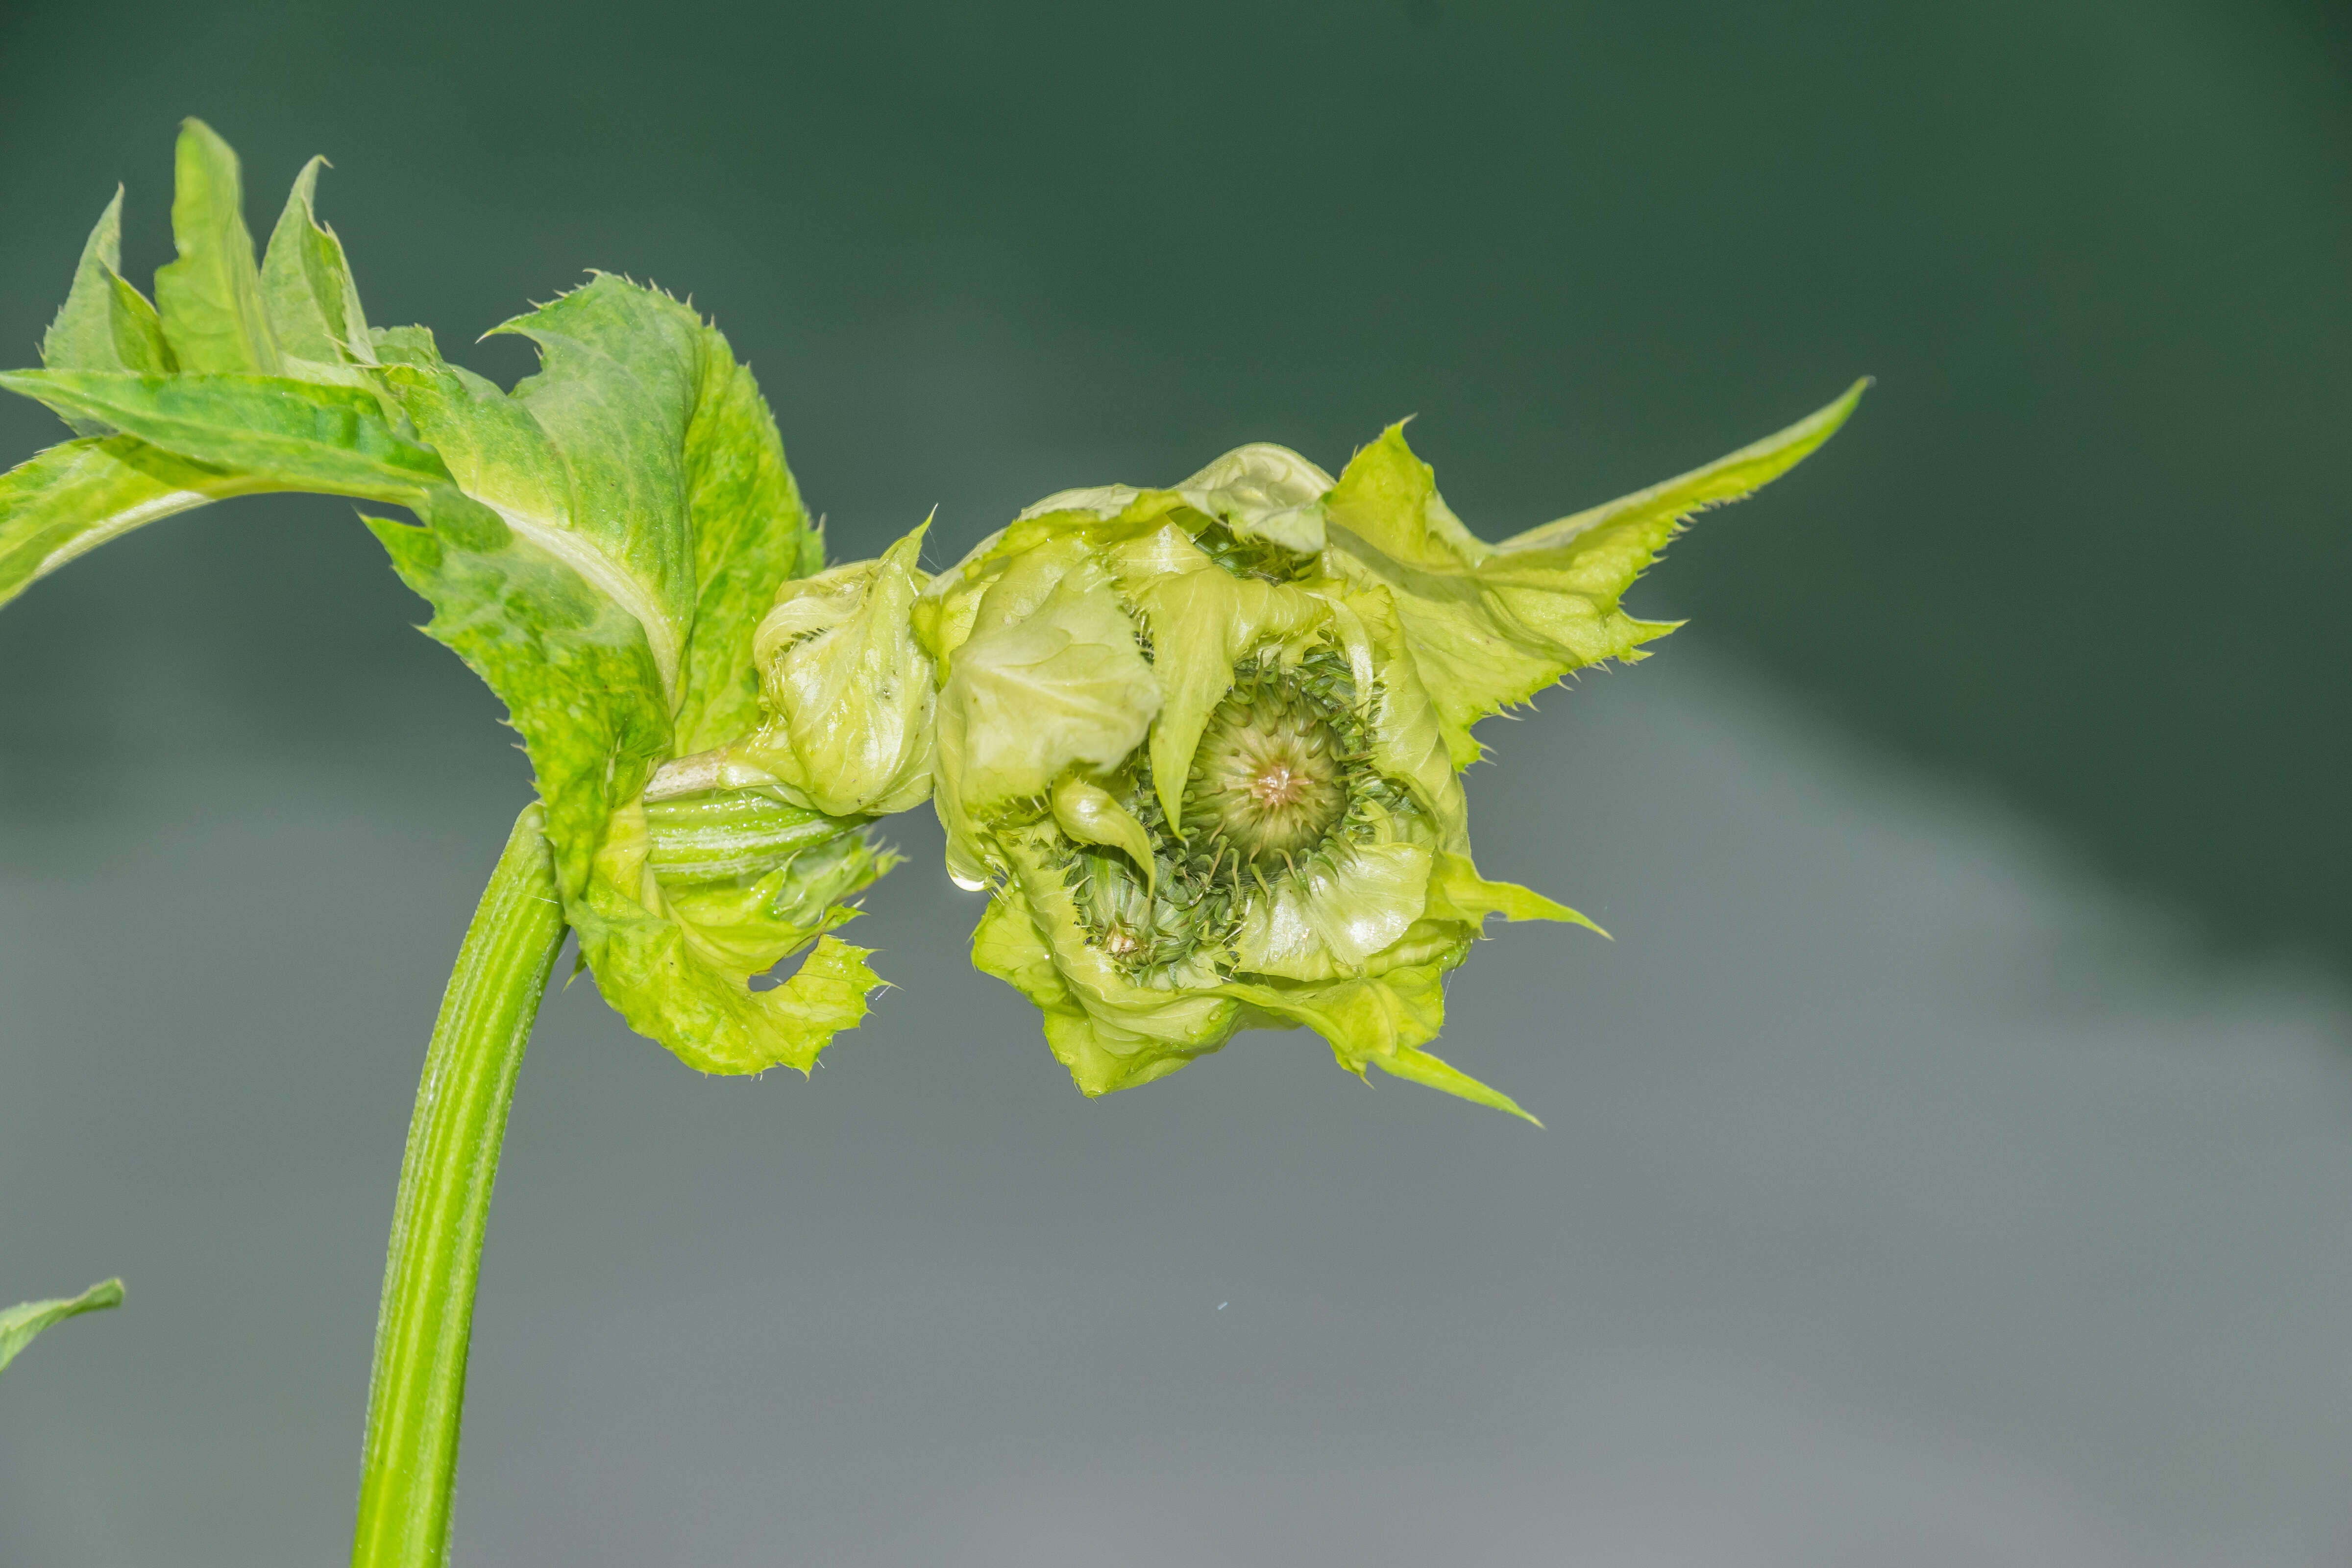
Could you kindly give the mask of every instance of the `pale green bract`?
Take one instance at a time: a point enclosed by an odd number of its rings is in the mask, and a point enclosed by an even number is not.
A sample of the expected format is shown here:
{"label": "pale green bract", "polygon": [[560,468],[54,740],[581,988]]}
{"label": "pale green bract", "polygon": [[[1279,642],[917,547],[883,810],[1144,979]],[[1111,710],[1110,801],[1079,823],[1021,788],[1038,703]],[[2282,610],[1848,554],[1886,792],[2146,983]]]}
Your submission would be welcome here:
{"label": "pale green bract", "polygon": [[1048,496],[927,586],[913,622],[940,674],[937,802],[956,879],[993,892],[974,938],[974,963],[1018,988],[1040,1008],[1049,1046],[1090,1096],[1161,1078],[1250,1027],[1309,1026],[1360,1076],[1370,1067],[1525,1117],[1512,1100],[1423,1050],[1444,1021],[1443,976],[1462,963],[1487,917],[1591,922],[1528,889],[1485,879],[1473,864],[1459,771],[1480,755],[1470,725],[1601,659],[1638,660],[1641,645],[1673,628],[1626,616],[1619,599],[1690,515],[1748,493],[1810,454],[1847,417],[1864,390],[1861,383],[1821,413],[1727,458],[1638,494],[1489,545],[1456,519],[1396,426],[1358,454],[1336,480],[1299,455],[1267,444],[1239,448],[1169,490],[1111,485]]}
{"label": "pale green bract", "polygon": [[[368,519],[403,579],[434,606],[427,632],[459,654],[504,701],[533,762],[567,912],[606,997],[634,1025],[705,1071],[810,1066],[833,1033],[857,1023],[877,982],[859,950],[833,936],[857,892],[888,867],[862,834],[866,816],[920,785],[914,762],[872,801],[711,781],[650,805],[642,797],[656,769],[772,726],[752,648],[762,616],[823,559],[758,385],[717,331],[672,298],[606,274],[496,330],[532,339],[542,368],[509,392],[443,359],[425,328],[370,329],[340,242],[312,211],[319,162],[305,167],[258,262],[245,225],[237,159],[206,126],[189,121],[178,142],[173,224],[179,258],[159,271],[153,306],[119,274],[120,192],[91,235],[36,371],[0,374],[0,384],[45,403],[80,435],[0,477],[0,602],[93,547],[160,518],[237,494],[299,489],[407,509],[418,523]],[[812,942],[814,950],[789,982],[755,991],[751,979]]]}
{"label": "pale green bract", "polygon": [[767,718],[758,730],[718,752],[731,773],[765,773],[791,797],[834,816],[890,814],[920,805],[931,795],[933,763],[933,668],[910,632],[908,612],[926,578],[916,563],[927,525],[906,536],[878,559],[838,566],[783,585],[755,635],[753,647]]}

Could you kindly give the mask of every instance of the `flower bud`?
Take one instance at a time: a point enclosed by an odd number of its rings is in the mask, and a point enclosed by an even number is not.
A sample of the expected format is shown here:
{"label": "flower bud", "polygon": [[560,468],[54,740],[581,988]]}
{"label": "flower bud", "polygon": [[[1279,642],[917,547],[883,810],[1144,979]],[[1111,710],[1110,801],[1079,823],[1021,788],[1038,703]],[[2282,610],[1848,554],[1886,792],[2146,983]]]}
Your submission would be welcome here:
{"label": "flower bud", "polygon": [[908,612],[925,578],[915,563],[927,524],[901,539],[879,558],[845,564],[781,584],[775,604],[756,630],[752,650],[760,671],[765,721],[756,731],[725,749],[725,761],[741,779],[753,768],[772,778],[793,798],[830,816],[885,815],[919,805],[931,792],[934,668],[909,631]]}

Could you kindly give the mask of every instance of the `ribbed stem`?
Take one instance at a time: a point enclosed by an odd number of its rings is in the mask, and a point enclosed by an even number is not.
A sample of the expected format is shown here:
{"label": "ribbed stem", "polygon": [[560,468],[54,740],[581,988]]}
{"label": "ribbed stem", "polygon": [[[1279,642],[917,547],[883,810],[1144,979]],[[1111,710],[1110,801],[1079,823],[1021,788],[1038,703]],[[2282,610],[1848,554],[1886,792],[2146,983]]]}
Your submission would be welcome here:
{"label": "ribbed stem", "polygon": [[412,1120],[391,1237],[377,1332],[352,1562],[355,1568],[439,1568],[446,1561],[475,1292],[489,1203],[517,1074],[566,928],[539,806],[532,805],[519,817],[462,944],[436,1025]]}

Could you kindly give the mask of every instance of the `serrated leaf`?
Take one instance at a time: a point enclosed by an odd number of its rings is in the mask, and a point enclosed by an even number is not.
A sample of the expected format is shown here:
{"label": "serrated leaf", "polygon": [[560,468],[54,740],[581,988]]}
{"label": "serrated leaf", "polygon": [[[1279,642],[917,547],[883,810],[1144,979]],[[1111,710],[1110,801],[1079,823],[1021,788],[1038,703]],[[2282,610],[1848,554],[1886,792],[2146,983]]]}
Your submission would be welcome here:
{"label": "serrated leaf", "polygon": [[[428,633],[457,653],[502,700],[532,760],[564,901],[614,1007],[703,1068],[733,1073],[812,1060],[830,1035],[856,1022],[876,983],[859,951],[824,935],[852,913],[845,901],[890,866],[851,823],[830,822],[827,848],[704,880],[650,859],[635,887],[596,878],[619,823],[641,823],[646,782],[680,751],[740,739],[761,718],[752,638],[784,579],[824,562],[759,388],[717,331],[676,300],[604,274],[498,330],[535,339],[541,368],[509,392],[444,360],[425,328],[369,330],[343,247],[314,212],[319,159],[297,178],[259,267],[244,221],[236,153],[194,119],[180,131],[172,223],[180,257],[158,275],[159,313],[118,277],[120,195],[100,218],[45,349],[47,370],[0,374],[0,384],[48,404],[90,437],[53,448],[0,478],[0,600],[110,537],[223,496],[287,488],[403,506],[420,521],[367,519],[403,579],[434,605]],[[754,992],[747,980],[814,940],[817,948],[787,984]]]}
{"label": "serrated leaf", "polygon": [[582,897],[611,815],[635,797],[671,747],[661,680],[637,622],[563,562],[502,527],[486,512],[454,528],[444,515],[421,527],[366,518],[404,582],[435,607],[425,631],[458,655],[503,702],[530,756],[547,816],[546,830],[567,901]]}
{"label": "serrated leaf", "polygon": [[316,217],[314,200],[317,175],[326,160],[315,156],[300,172],[268,243],[260,273],[260,299],[272,337],[280,353],[284,374],[301,379],[358,385],[367,384],[362,368],[374,361],[372,341],[348,261],[337,236]]}
{"label": "serrated leaf", "polygon": [[688,510],[693,525],[697,596],[677,713],[679,751],[691,753],[719,745],[752,729],[761,719],[759,674],[751,655],[753,636],[782,583],[823,569],[823,552],[785,459],[773,419],[749,366],[737,363],[726,340],[713,329],[702,327],[703,371],[685,447]]}
{"label": "serrated leaf", "polygon": [[97,1283],[76,1298],[31,1301],[0,1310],[0,1371],[4,1369],[36,1336],[58,1323],[84,1313],[120,1306],[126,1298],[122,1282],[119,1278]]}
{"label": "serrated leaf", "polygon": [[[160,311],[142,340],[143,301],[117,277],[119,199],[92,235],[42,371],[0,375],[0,385],[38,398],[89,434],[0,476],[0,602],[56,566],[146,521],[233,494],[295,489],[406,507],[419,523],[368,519],[401,575],[435,606],[428,632],[458,653],[501,698],[534,761],[567,910],[582,926],[603,921],[593,949],[625,1013],[713,1071],[810,1059],[824,1037],[862,1014],[872,978],[858,952],[821,934],[850,912],[838,903],[889,865],[864,844],[839,864],[803,860],[736,886],[698,887],[630,909],[590,907],[594,859],[663,763],[742,736],[761,717],[751,641],[782,582],[823,563],[759,387],[717,331],[669,297],[605,275],[499,328],[536,341],[542,367],[509,392],[443,360],[425,329],[369,330],[341,242],[315,214],[316,160],[298,178],[259,266],[245,226],[236,157],[206,126],[189,121],[178,142],[173,225],[180,258],[159,274]],[[755,994],[731,968],[803,946],[822,938],[794,981]],[[718,995],[718,1010],[766,1042],[726,1047],[693,1037]]]}
{"label": "serrated leaf", "polygon": [[[880,982],[865,961],[870,954],[827,933],[855,914],[845,903],[893,863],[866,844],[860,819],[831,819],[787,805],[770,805],[766,836],[781,847],[772,866],[754,876],[739,864],[691,862],[663,855],[647,811],[633,807],[617,815],[572,920],[602,993],[635,1028],[663,1043],[689,1066],[707,1072],[745,1074],[785,1065],[807,1072],[834,1035],[860,1022]],[[721,835],[737,855],[763,827],[740,811],[742,799],[721,795],[707,803],[732,815]],[[814,939],[815,944],[795,972],[781,984],[755,990],[749,982]],[[806,829],[821,825],[823,837],[810,844]]]}
{"label": "serrated leaf", "polygon": [[[110,479],[128,492],[126,516],[183,509],[240,489],[305,490],[405,505],[426,521],[422,528],[371,520],[402,577],[436,606],[428,632],[457,652],[506,703],[534,759],[549,816],[547,829],[568,894],[578,896],[606,821],[669,752],[667,694],[638,621],[587,581],[570,561],[509,530],[495,512],[460,493],[438,454],[390,426],[373,390],[270,377],[215,374],[166,377],[44,371],[0,374],[0,384],[126,431],[110,462],[101,451],[79,455],[78,466],[99,470],[92,485],[57,488],[49,510],[91,516],[92,490]],[[128,476],[142,450],[159,452],[222,478],[164,495]],[[26,518],[26,548],[9,552],[11,526],[0,521],[0,569],[36,550],[37,514]]]}
{"label": "serrated leaf", "polygon": [[[1632,494],[1513,536],[1497,548],[1507,553],[1564,547],[1607,528],[1640,528],[1664,521],[1678,522],[1714,507],[1742,500],[1790,468],[1827,441],[1850,416],[1873,382],[1867,377],[1857,380],[1835,401],[1788,427],[1703,467]],[[1594,584],[1615,583],[1620,590],[1640,568],[1634,553],[1603,552],[1581,557],[1600,574]]]}
{"label": "serrated leaf", "polygon": [[1671,625],[1634,619],[1620,608],[1621,597],[1687,519],[1701,510],[1745,497],[1815,450],[1849,416],[1868,383],[1859,382],[1832,405],[1775,435],[1687,475],[1490,546],[1470,534],[1439,497],[1431,470],[1407,447],[1400,424],[1355,456],[1325,504],[1331,525],[1327,566],[1353,583],[1389,590],[1420,673],[1440,715],[1449,753],[1458,768],[1476,760],[1481,749],[1469,731],[1475,721],[1529,698],[1573,670],[1611,658],[1636,659],[1640,646],[1674,629]]}
{"label": "serrated leaf", "polygon": [[[481,464],[466,488],[499,509],[515,527],[549,544],[556,532],[603,563],[600,586],[633,609],[643,623],[667,684],[675,691],[682,679],[686,645],[697,610],[696,556],[687,485],[687,438],[702,384],[703,329],[692,311],[666,297],[600,273],[589,284],[492,330],[530,338],[541,350],[542,369],[517,384],[508,400],[530,420],[562,462],[559,474],[567,483],[561,511],[552,515],[518,496],[510,510],[500,474]],[[539,502],[558,475],[534,476],[527,496]],[[425,438],[441,446],[446,433],[418,419]]]}
{"label": "serrated leaf", "polygon": [[162,329],[181,370],[196,373],[243,373],[270,375],[279,374],[279,354],[265,314],[252,238],[244,220],[240,167],[236,153],[203,121],[184,121],[175,150],[175,184],[172,220],[178,258],[157,271],[155,286]]}
{"label": "serrated leaf", "polygon": [[[123,194],[120,185],[85,244],[67,301],[46,332],[40,351],[44,365],[53,369],[164,373],[175,368],[153,306],[120,275],[120,217]],[[80,431],[87,436],[106,433],[90,427]]]}

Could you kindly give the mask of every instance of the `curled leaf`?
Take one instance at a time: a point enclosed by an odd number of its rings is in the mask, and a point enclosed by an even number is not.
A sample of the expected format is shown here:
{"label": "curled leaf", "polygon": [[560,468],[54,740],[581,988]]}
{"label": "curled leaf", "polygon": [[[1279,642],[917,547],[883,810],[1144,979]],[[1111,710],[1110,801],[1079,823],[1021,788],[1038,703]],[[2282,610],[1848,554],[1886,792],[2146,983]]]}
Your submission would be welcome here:
{"label": "curled leaf", "polygon": [[[616,815],[572,921],[605,998],[639,1031],[660,1040],[688,1065],[711,1073],[751,1073],[782,1064],[807,1072],[835,1032],[856,1026],[880,982],[865,962],[869,953],[828,934],[856,913],[848,902],[896,862],[867,841],[864,820],[829,817],[768,790],[719,791],[628,808]],[[752,981],[814,942],[807,957],[789,979],[757,987]]]}

